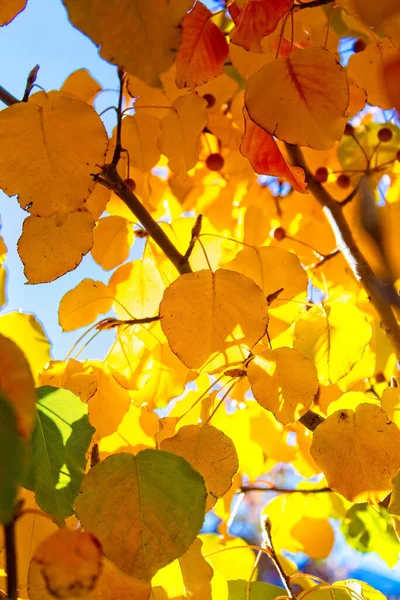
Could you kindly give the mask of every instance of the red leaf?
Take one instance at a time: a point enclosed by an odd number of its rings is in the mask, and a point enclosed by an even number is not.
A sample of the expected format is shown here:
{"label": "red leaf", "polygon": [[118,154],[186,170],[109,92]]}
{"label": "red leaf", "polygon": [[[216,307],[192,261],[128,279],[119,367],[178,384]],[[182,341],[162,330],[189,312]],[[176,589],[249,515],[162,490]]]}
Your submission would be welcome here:
{"label": "red leaf", "polygon": [[256,173],[266,175],[281,177],[285,178],[292,186],[297,191],[301,193],[307,193],[306,189],[305,176],[303,169],[299,167],[292,167],[287,164],[276,143],[272,135],[269,134],[251,120],[245,107],[244,106],[243,111],[245,122],[245,133],[240,148],[240,152],[248,159]]}
{"label": "red leaf", "polygon": [[182,40],[176,59],[176,84],[178,88],[198,86],[221,74],[224,63],[228,55],[229,50],[227,42],[223,33],[210,19],[212,15],[211,11],[198,1],[193,9],[185,17],[182,24],[183,29]]}
{"label": "red leaf", "polygon": [[230,35],[231,42],[251,52],[262,52],[261,41],[263,37],[271,33],[275,30],[280,19],[287,14],[292,5],[292,0],[250,0],[250,2],[240,9],[235,1],[229,6],[228,10],[236,26]]}

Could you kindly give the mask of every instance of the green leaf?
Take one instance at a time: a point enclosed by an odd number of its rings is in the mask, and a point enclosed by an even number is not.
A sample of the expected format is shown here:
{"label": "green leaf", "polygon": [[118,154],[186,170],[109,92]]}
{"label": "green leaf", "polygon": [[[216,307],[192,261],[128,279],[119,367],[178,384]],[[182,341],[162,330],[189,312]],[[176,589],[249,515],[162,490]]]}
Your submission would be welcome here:
{"label": "green leaf", "polygon": [[93,468],[85,477],[76,508],[78,516],[85,530],[92,531],[100,541],[107,557],[125,572],[139,579],[149,581],[158,570],[182,555],[191,546],[202,526],[205,513],[206,490],[202,476],[184,459],[171,453],[146,448],[136,455],[122,453],[110,456]]}
{"label": "green leaf", "polygon": [[17,432],[17,425],[15,415],[11,406],[4,397],[0,394],[0,523],[6,523],[11,520],[13,509],[22,472],[24,463],[25,448]]}
{"label": "green leaf", "polygon": [[87,405],[72,393],[66,390],[46,386],[37,389],[37,421],[31,437],[31,453],[30,462],[23,481],[24,487],[35,492],[37,502],[41,509],[53,516],[62,520],[73,514],[75,498],[83,479],[86,463],[86,453],[95,429],[91,426],[87,415],[88,411]]}
{"label": "green leaf", "polygon": [[353,505],[348,512],[346,518],[341,525],[341,531],[345,535],[347,543],[360,552],[375,552],[387,563],[389,567],[393,567],[397,562],[399,557],[400,547],[388,512],[382,507],[374,507],[366,503]]}
{"label": "green leaf", "polygon": [[234,580],[228,581],[228,585],[229,593],[228,600],[251,600],[274,600],[277,596],[287,595],[284,589],[275,585],[261,582],[252,582],[249,596],[246,595],[248,582],[244,580]]}

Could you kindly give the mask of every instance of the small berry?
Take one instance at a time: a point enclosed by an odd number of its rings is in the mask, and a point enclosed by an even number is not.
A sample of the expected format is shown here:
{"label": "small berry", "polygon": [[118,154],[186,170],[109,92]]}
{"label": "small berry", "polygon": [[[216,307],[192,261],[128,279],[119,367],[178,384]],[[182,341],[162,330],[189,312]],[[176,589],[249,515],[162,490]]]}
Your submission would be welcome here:
{"label": "small berry", "polygon": [[354,44],[353,47],[353,51],[356,53],[358,53],[362,51],[366,48],[366,43],[363,39],[359,38]]}
{"label": "small berry", "polygon": [[377,383],[382,383],[386,381],[386,377],[385,377],[384,373],[381,372],[376,374],[375,379]]}
{"label": "small berry", "polygon": [[209,170],[214,171],[219,171],[224,165],[224,158],[218,153],[213,153],[208,156],[206,160],[206,165]]}
{"label": "small berry", "polygon": [[314,179],[320,183],[324,183],[327,181],[328,177],[328,171],[326,167],[319,167],[316,171],[314,175]]}
{"label": "small berry", "polygon": [[286,237],[286,233],[284,228],[282,227],[277,227],[273,232],[273,236],[276,241],[281,241]]}
{"label": "small berry", "polygon": [[344,135],[351,136],[353,135],[355,130],[353,126],[349,123],[346,123],[346,125],[344,131]]}
{"label": "small berry", "polygon": [[136,184],[135,180],[131,178],[128,178],[124,180],[125,185],[133,192],[134,192],[136,188]]}
{"label": "small berry", "polygon": [[215,105],[216,101],[216,99],[212,94],[206,93],[203,97],[207,102],[207,108],[211,108]]}
{"label": "small berry", "polygon": [[336,183],[341,189],[345,189],[349,187],[351,182],[350,178],[348,175],[344,174],[340,174],[337,178]]}
{"label": "small berry", "polygon": [[386,127],[382,127],[378,132],[378,139],[382,142],[388,142],[392,139],[393,135],[393,134],[392,130]]}

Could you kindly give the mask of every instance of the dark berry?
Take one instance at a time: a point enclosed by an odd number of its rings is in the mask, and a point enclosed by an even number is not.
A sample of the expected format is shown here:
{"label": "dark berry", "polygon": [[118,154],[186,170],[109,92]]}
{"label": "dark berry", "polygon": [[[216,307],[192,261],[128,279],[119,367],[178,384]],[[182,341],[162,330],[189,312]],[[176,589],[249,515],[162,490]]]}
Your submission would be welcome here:
{"label": "dark berry", "polygon": [[351,182],[350,178],[348,175],[344,174],[340,174],[337,178],[336,183],[341,189],[345,189],[349,187]]}
{"label": "dark berry", "polygon": [[327,181],[328,177],[328,171],[326,167],[319,167],[316,171],[314,175],[315,180],[321,183],[325,183]]}
{"label": "dark berry", "polygon": [[281,241],[285,238],[286,234],[285,229],[282,227],[277,227],[273,232],[273,236],[276,241]]}
{"label": "dark berry", "polygon": [[132,178],[128,178],[124,180],[125,185],[133,192],[135,191],[136,187],[136,182]]}
{"label": "dark berry", "polygon": [[211,108],[215,105],[216,101],[215,97],[211,94],[206,93],[203,97],[207,102],[207,108]]}
{"label": "dark berry", "polygon": [[355,130],[353,126],[349,123],[347,123],[344,130],[344,135],[351,136],[353,135]]}
{"label": "dark berry", "polygon": [[382,142],[388,142],[392,139],[393,135],[393,134],[392,130],[386,127],[382,127],[378,132],[378,139]]}
{"label": "dark berry", "polygon": [[354,44],[353,47],[353,51],[356,53],[358,53],[362,51],[366,48],[366,43],[363,39],[359,38]]}
{"label": "dark berry", "polygon": [[209,170],[214,171],[219,171],[224,165],[224,158],[218,153],[213,153],[208,156],[206,160],[206,165]]}

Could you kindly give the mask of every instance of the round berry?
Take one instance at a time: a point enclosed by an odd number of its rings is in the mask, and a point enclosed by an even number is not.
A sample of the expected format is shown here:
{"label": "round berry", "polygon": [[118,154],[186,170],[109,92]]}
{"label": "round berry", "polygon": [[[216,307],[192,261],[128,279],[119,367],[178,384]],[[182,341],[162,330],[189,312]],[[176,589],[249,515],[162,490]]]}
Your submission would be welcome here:
{"label": "round berry", "polygon": [[392,130],[386,127],[382,127],[378,132],[378,139],[382,142],[388,142],[392,139],[393,135],[393,134]]}
{"label": "round berry", "polygon": [[345,189],[349,187],[351,182],[350,178],[348,175],[344,174],[340,174],[337,178],[336,183],[341,189]]}
{"label": "round berry", "polygon": [[314,179],[319,182],[321,183],[325,183],[327,181],[328,177],[328,171],[326,167],[319,167],[316,171],[314,175]]}
{"label": "round berry", "polygon": [[359,38],[360,39],[357,39],[353,46],[353,51],[356,53],[358,53],[362,51],[366,48],[366,43],[363,39]]}
{"label": "round berry", "polygon": [[125,185],[130,189],[130,191],[134,192],[136,188],[136,184],[135,180],[131,178],[128,178],[124,180]]}
{"label": "round berry", "polygon": [[353,126],[349,123],[346,123],[346,125],[344,131],[344,135],[351,136],[353,135],[355,130]]}
{"label": "round berry", "polygon": [[219,171],[224,165],[224,158],[218,153],[213,153],[208,156],[206,160],[206,165],[209,170],[214,171]]}
{"label": "round berry", "polygon": [[277,227],[273,232],[273,236],[276,241],[281,241],[286,237],[286,233],[284,228],[282,227]]}
{"label": "round berry", "polygon": [[386,378],[383,372],[380,372],[376,374],[375,378],[377,383],[382,383],[386,381]]}
{"label": "round berry", "polygon": [[215,105],[216,101],[216,99],[212,94],[206,93],[203,97],[207,102],[207,108],[211,108]]}

